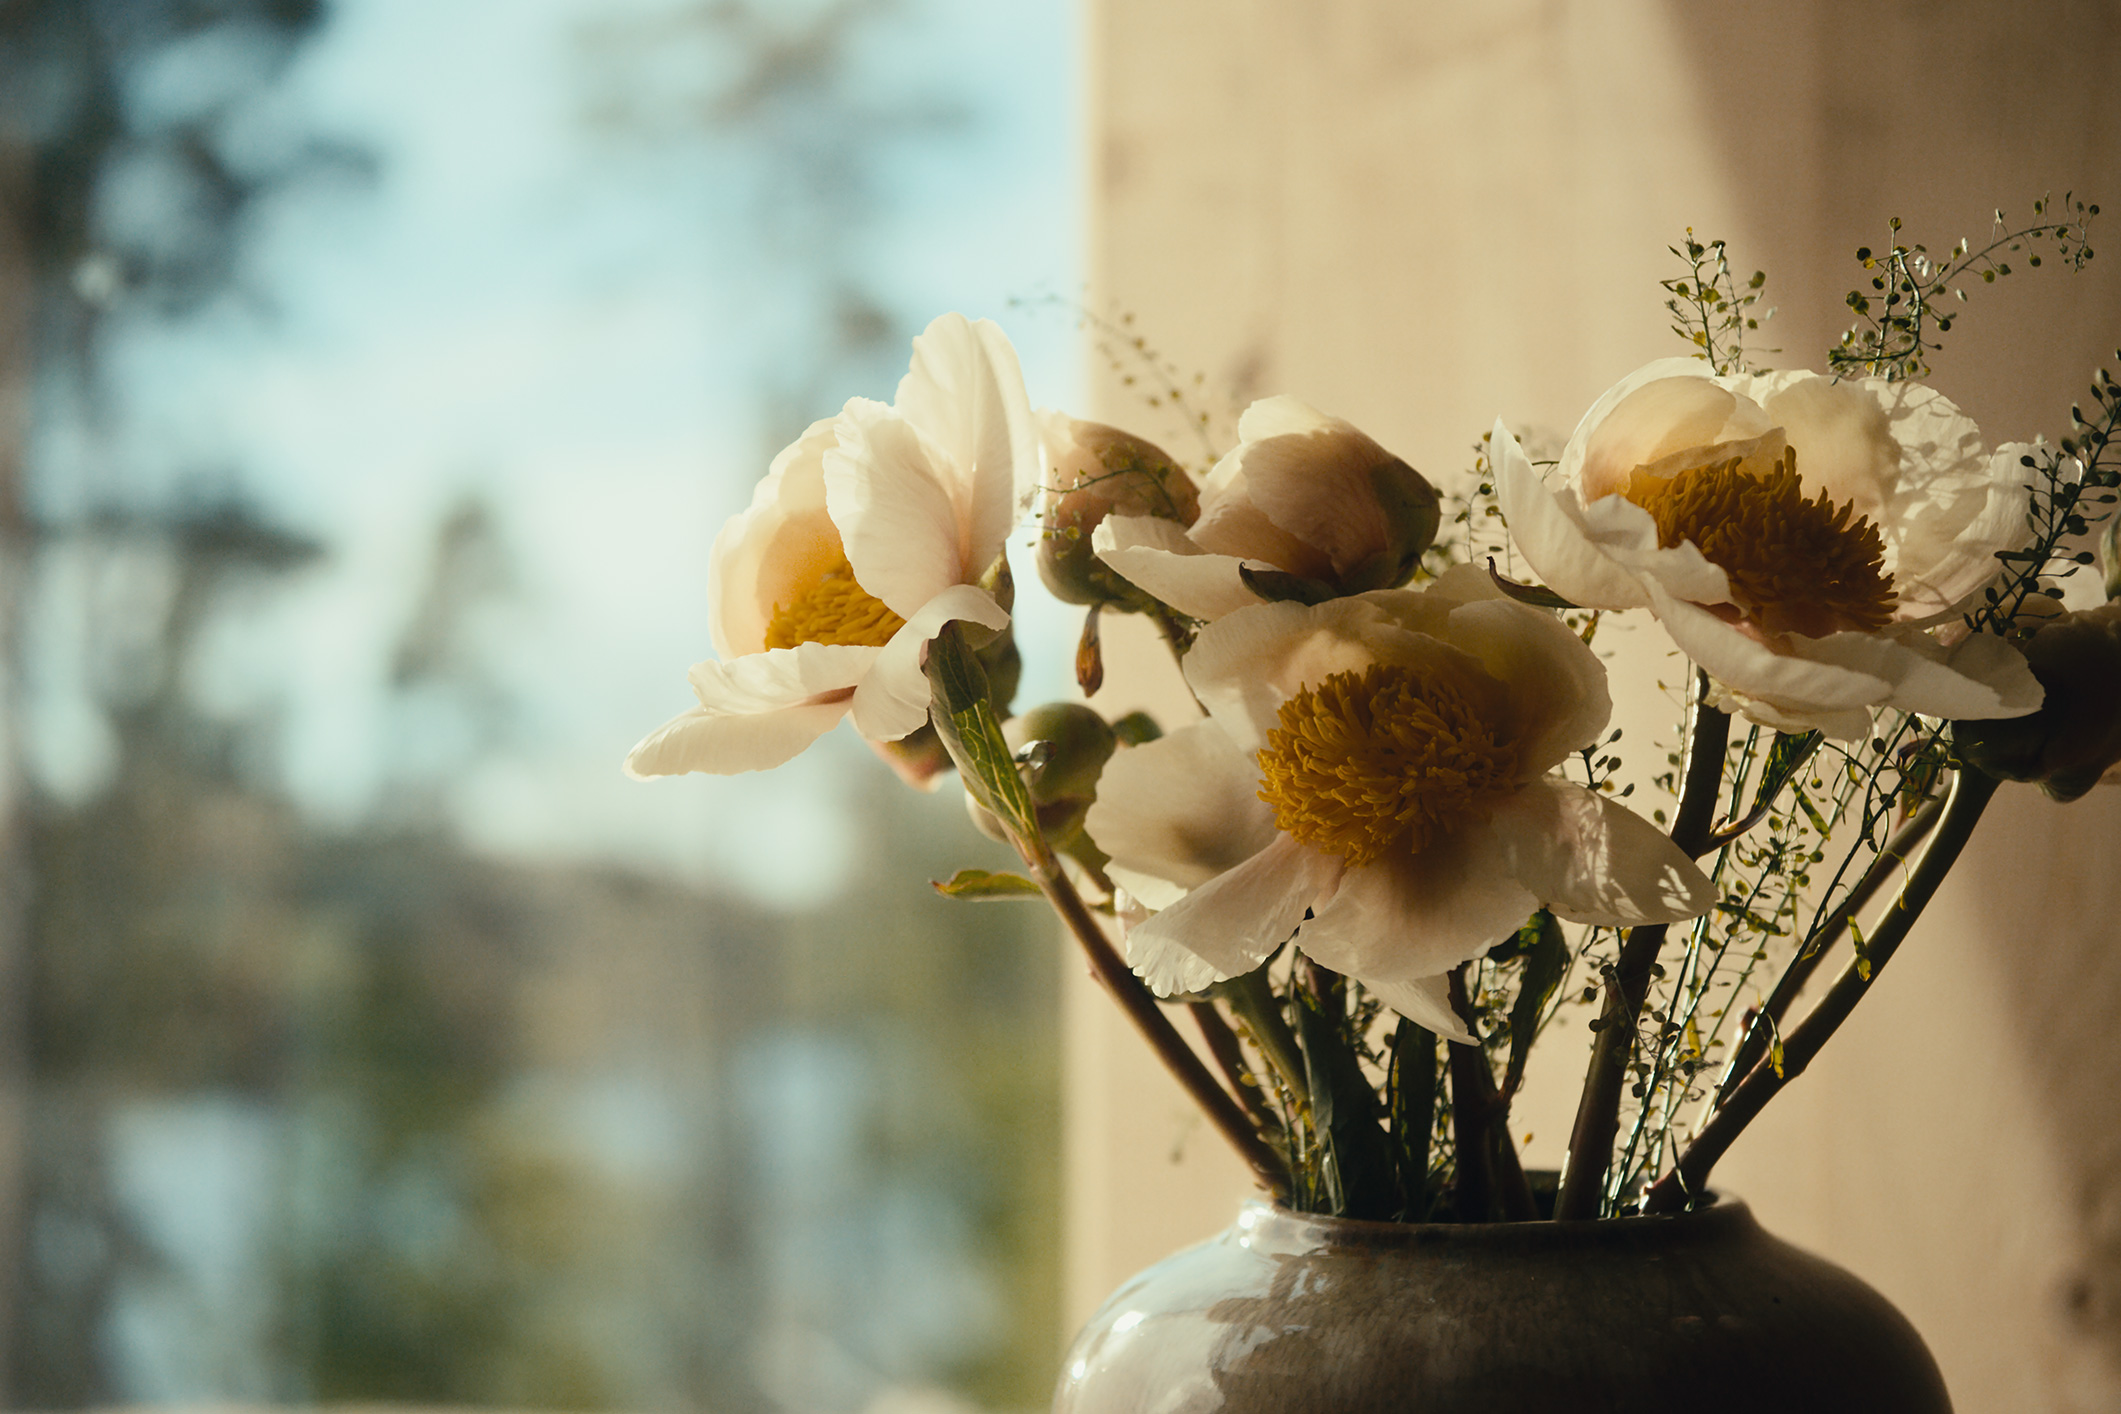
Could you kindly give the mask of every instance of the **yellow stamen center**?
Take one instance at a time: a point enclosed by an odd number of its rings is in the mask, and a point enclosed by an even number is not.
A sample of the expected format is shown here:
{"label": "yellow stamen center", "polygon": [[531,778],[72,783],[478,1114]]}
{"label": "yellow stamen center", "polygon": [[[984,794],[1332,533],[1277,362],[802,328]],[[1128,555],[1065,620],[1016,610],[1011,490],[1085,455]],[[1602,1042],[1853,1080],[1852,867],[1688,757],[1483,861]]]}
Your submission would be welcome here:
{"label": "yellow stamen center", "polygon": [[1287,699],[1257,758],[1263,776],[1258,797],[1273,808],[1278,826],[1300,842],[1344,858],[1351,866],[1365,866],[1391,851],[1414,855],[1467,818],[1481,801],[1514,785],[1518,762],[1514,745],[1499,741],[1464,684],[1447,670],[1379,663],[1362,671],[1337,673]]}
{"label": "yellow stamen center", "polygon": [[1807,501],[1798,479],[1794,447],[1764,476],[1743,471],[1737,457],[1658,478],[1639,469],[1632,474],[1624,495],[1653,514],[1664,548],[1689,540],[1728,576],[1732,602],[1744,617],[1768,633],[1797,633],[1815,637],[1838,631],[1876,631],[1890,623],[1898,596],[1884,567],[1881,536],[1868,518],[1853,516],[1853,504],[1836,505],[1824,489]]}
{"label": "yellow stamen center", "polygon": [[903,626],[904,620],[857,583],[845,555],[786,603],[776,604],[765,635],[766,648],[791,648],[803,643],[843,645],[882,646]]}

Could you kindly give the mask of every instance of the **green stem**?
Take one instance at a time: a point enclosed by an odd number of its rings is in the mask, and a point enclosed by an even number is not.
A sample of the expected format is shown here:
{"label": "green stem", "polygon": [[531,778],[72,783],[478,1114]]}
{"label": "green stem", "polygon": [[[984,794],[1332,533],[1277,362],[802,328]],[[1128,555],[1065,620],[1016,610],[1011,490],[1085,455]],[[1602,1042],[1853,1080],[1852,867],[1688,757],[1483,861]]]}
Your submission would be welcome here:
{"label": "green stem", "polygon": [[1652,1214],[1679,1211],[1703,1191],[1713,1166],[1772,1098],[1802,1073],[1863,998],[1932,898],[1970,839],[1999,782],[1971,768],[1961,768],[1930,843],[1858,960],[1853,960],[1810,1014],[1785,1034],[1779,1066],[1772,1055],[1760,1060],[1696,1135],[1673,1168],[1647,1191],[1643,1208]]}
{"label": "green stem", "polygon": [[1259,1049],[1293,1099],[1301,1117],[1309,1114],[1310,1100],[1306,1061],[1263,967],[1220,984],[1220,990],[1238,1018],[1246,1025]]}
{"label": "green stem", "polygon": [[[1604,1000],[1554,1211],[1555,1221],[1594,1220],[1600,1213],[1605,1177],[1611,1161],[1627,1069],[1656,959],[1667,935],[1667,924],[1639,925],[1628,932],[1604,983]],[[1729,715],[1707,704],[1708,675],[1697,673],[1684,782],[1671,834],[1672,841],[1690,858],[1702,852],[1720,793],[1729,729]]]}
{"label": "green stem", "polygon": [[1236,1035],[1213,1002],[1202,1000],[1187,1004],[1207,1048],[1260,1132],[1279,1131],[1280,1125],[1267,1106],[1256,1076],[1252,1074]]}

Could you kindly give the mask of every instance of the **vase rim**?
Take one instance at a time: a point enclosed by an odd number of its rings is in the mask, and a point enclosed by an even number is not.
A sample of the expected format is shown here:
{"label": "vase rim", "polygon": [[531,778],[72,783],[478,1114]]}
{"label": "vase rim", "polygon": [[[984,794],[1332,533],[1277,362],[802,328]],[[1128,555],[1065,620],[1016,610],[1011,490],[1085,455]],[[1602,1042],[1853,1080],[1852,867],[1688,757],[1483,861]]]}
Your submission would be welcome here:
{"label": "vase rim", "polygon": [[1745,1229],[1757,1225],[1746,1203],[1712,1188],[1703,1205],[1675,1214],[1631,1214],[1613,1218],[1564,1221],[1407,1223],[1303,1212],[1263,1198],[1245,1200],[1232,1233],[1241,1241],[1251,1234],[1278,1244],[1293,1241],[1331,1245],[1456,1244],[1476,1246],[1542,1244],[1557,1240],[1638,1242],[1662,1235],[1701,1234],[1707,1229]]}

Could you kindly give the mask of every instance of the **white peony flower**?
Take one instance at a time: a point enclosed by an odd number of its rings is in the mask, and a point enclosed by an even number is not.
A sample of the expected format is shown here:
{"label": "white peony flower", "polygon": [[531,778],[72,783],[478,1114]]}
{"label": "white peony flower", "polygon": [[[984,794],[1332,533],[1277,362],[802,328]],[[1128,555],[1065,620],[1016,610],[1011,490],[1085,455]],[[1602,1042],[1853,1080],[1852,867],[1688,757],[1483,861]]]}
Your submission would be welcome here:
{"label": "white peony flower", "polygon": [[1007,626],[1009,614],[979,582],[999,560],[1022,491],[1036,474],[1039,442],[1015,354],[998,326],[949,313],[914,340],[911,365],[891,405],[853,398],[837,418],[817,422],[775,458],[747,510],[732,518],[715,541],[710,562],[715,598],[710,624],[719,659],[696,664],[688,676],[700,704],[652,732],[627,756],[627,774],[648,777],[696,771],[727,774],[782,765],[850,712],[858,732],[874,741],[898,740],[926,723],[931,692],[922,667],[923,646],[948,622],[962,619],[994,630]]}
{"label": "white peony flower", "polygon": [[1100,559],[1134,584],[1186,616],[1207,621],[1260,600],[1239,577],[1239,567],[1248,562],[1351,593],[1403,584],[1437,533],[1438,503],[1435,491],[1418,473],[1347,422],[1318,412],[1294,398],[1279,396],[1254,402],[1239,419],[1239,445],[1218,462],[1200,493],[1198,518],[1187,528],[1166,517],[1112,515],[1100,523],[1091,541]]}
{"label": "white peony flower", "polygon": [[1963,720],[2021,715],[2039,706],[2040,689],[2016,651],[1992,635],[1969,636],[1949,650],[1924,630],[1948,622],[1999,573],[1995,554],[2025,541],[2027,494],[2017,445],[1989,452],[1973,422],[1934,390],[1908,382],[1837,380],[1802,371],[1716,377],[1698,360],[1673,359],[1647,365],[1601,396],[1573,433],[1551,484],[1544,485],[1500,422],[1493,438],[1498,493],[1513,539],[1533,569],[1561,596],[1589,608],[1650,608],[1678,646],[1719,684],[1725,703],[1780,731],[1819,729],[1844,740],[1864,736],[1879,706]]}
{"label": "white peony flower", "polygon": [[1570,920],[1615,926],[1699,915],[1714,896],[1706,877],[1663,834],[1610,799],[1553,774],[1565,757],[1597,740],[1611,712],[1602,664],[1554,615],[1503,599],[1482,571],[1463,565],[1423,590],[1382,591],[1320,603],[1256,605],[1229,613],[1204,629],[1183,666],[1209,717],[1111,759],[1086,822],[1116,881],[1157,912],[1128,931],[1129,962],[1160,993],[1191,991],[1256,967],[1291,935],[1311,958],[1357,979],[1402,1013],[1443,1034],[1465,1036],[1447,1004],[1443,974],[1515,931],[1542,904]]}

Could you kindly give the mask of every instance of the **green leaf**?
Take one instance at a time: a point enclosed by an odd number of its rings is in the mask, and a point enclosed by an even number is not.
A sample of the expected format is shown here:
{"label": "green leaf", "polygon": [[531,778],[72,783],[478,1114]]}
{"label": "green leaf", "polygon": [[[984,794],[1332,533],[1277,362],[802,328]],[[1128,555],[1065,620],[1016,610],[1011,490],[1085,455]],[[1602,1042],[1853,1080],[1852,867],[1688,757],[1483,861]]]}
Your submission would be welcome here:
{"label": "green leaf", "polygon": [[1502,1090],[1505,1099],[1514,1095],[1520,1085],[1538,1027],[1539,1018],[1566,973],[1570,959],[1567,943],[1558,920],[1548,910],[1540,909],[1519,933],[1521,940],[1528,932],[1533,935],[1526,948],[1519,989],[1508,1019],[1510,1050]]}
{"label": "green leaf", "polygon": [[1333,1215],[1375,1220],[1390,1220],[1398,1209],[1392,1150],[1382,1125],[1377,1097],[1339,1026],[1325,1016],[1318,999],[1305,987],[1296,987],[1297,1027],[1305,1057],[1314,1133],[1323,1151],[1325,1193]]}
{"label": "green leaf", "polygon": [[975,801],[989,810],[1015,838],[1026,843],[1040,840],[1040,834],[1028,788],[1018,771],[989,692],[987,674],[963,636],[961,625],[952,621],[929,642],[925,670],[934,692],[930,717]]}
{"label": "green leaf", "polygon": [[1848,925],[1857,973],[1860,979],[1866,982],[1870,981],[1873,973],[1873,965],[1869,954],[1868,943],[1857,920],[1851,915]]}
{"label": "green leaf", "polygon": [[971,869],[961,869],[949,881],[930,881],[937,892],[947,897],[969,901],[992,901],[1041,898],[1042,894],[1037,884],[1019,874]]}
{"label": "green leaf", "polygon": [[1389,1099],[1391,1131],[1398,1158],[1403,1206],[1398,1220],[1410,1222],[1426,1221],[1431,1206],[1427,1183],[1437,1084],[1437,1036],[1411,1020],[1401,1019],[1393,1036]]}

